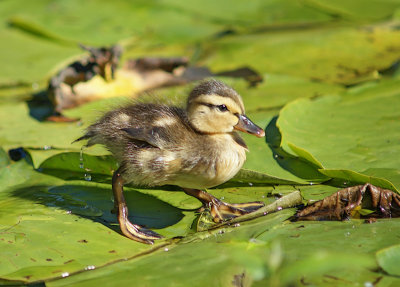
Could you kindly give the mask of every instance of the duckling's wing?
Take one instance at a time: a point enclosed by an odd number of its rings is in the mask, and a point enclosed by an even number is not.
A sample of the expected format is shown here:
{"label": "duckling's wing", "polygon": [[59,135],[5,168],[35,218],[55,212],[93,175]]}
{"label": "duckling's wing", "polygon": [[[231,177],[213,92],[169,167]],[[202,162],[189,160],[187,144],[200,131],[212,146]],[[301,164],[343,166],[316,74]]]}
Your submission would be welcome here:
{"label": "duckling's wing", "polygon": [[121,130],[126,132],[129,137],[130,138],[134,140],[144,142],[150,145],[151,146],[162,149],[163,147],[162,141],[160,139],[160,135],[162,135],[162,128],[158,127],[148,128],[138,128],[132,127],[130,128],[125,128],[121,129]]}

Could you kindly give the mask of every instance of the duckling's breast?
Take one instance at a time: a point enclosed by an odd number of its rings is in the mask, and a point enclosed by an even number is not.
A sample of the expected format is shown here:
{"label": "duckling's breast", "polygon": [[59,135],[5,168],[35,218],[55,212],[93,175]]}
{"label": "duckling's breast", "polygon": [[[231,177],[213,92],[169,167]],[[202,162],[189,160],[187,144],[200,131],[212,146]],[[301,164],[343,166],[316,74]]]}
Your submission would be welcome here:
{"label": "duckling's breast", "polygon": [[208,140],[201,141],[190,150],[180,152],[180,167],[175,173],[171,173],[169,184],[177,185],[181,187],[201,189],[213,187],[221,184],[229,180],[238,172],[245,162],[246,156],[246,148],[238,144],[230,134],[209,136]]}

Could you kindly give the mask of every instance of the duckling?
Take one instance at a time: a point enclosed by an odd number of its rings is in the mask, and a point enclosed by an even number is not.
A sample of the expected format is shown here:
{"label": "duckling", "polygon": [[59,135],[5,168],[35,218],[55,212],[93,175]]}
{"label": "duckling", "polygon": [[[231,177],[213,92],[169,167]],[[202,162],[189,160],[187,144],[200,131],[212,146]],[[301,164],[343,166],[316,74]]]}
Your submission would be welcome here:
{"label": "duckling", "polygon": [[86,147],[101,143],[114,155],[120,166],[114,173],[112,183],[115,209],[122,233],[130,239],[153,245],[154,240],[161,238],[159,234],[133,223],[128,220],[128,211],[123,192],[124,184],[132,183],[147,186],[175,185],[181,187],[185,193],[198,199],[208,208],[215,222],[219,222],[251,212],[263,206],[263,202],[254,202],[239,204],[228,204],[218,199],[204,190],[221,184],[229,180],[240,170],[246,159],[247,146],[236,130],[248,133],[262,138],[265,134],[263,130],[246,117],[242,99],[236,91],[220,81],[208,80],[195,87],[188,97],[186,109],[172,106],[150,103],[140,103],[118,108],[107,113],[95,123],[88,127],[86,133],[76,141],[87,139]]}
{"label": "duckling", "polygon": [[[113,46],[108,48],[104,47],[97,48],[86,46],[80,43],[80,46],[83,50],[88,51],[90,55],[72,63],[60,71],[49,80],[47,92],[48,97],[54,106],[54,114],[46,119],[50,121],[76,121],[62,116],[62,110],[73,107],[79,104],[84,100],[77,96],[74,89],[75,85],[79,83],[88,81],[97,75],[108,81],[114,79],[116,70],[122,53],[122,47],[118,45]],[[63,90],[62,85],[69,86],[71,92],[67,93]]]}

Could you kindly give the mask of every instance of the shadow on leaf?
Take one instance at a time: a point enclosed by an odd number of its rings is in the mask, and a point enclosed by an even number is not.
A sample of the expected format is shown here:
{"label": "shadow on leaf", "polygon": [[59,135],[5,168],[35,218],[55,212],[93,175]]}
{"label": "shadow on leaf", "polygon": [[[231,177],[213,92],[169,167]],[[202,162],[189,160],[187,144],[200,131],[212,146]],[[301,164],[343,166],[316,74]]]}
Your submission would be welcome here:
{"label": "shadow on leaf", "polygon": [[308,181],[321,182],[328,180],[330,178],[325,176],[318,171],[319,167],[310,162],[306,161],[301,158],[294,156],[282,149],[281,144],[281,134],[276,124],[278,117],[279,116],[275,116],[270,122],[267,126],[265,130],[266,134],[266,141],[269,146],[273,152],[274,158],[281,167],[286,170],[298,177],[304,179]]}
{"label": "shadow on leaf", "polygon": [[47,94],[46,90],[42,90],[37,93],[33,94],[31,99],[27,100],[27,104],[29,111],[29,115],[33,118],[40,122],[44,121],[50,116],[54,113],[54,107],[47,95]]}
{"label": "shadow on leaf", "polygon": [[[13,191],[13,196],[19,197],[25,199],[50,207],[58,208],[102,224],[114,230],[119,231],[118,223],[116,216],[112,213],[113,205],[111,192],[111,188],[104,188],[96,186],[90,186],[86,184],[77,184],[73,185],[48,186],[44,185],[31,186],[18,188]],[[181,210],[153,196],[141,193],[135,189],[127,188],[125,194],[128,206],[130,212],[129,217],[131,221],[149,228],[154,228],[159,229],[174,225],[182,219],[184,215]]]}

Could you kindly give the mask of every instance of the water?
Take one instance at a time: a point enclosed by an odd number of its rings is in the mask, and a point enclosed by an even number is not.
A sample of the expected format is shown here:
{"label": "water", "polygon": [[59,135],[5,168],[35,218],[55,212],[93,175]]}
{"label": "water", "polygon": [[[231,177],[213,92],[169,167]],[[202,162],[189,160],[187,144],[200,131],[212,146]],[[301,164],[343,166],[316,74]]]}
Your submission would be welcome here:
{"label": "water", "polygon": [[35,91],[39,90],[40,86],[37,82],[33,82],[35,83],[32,83],[32,89]]}
{"label": "water", "polygon": [[83,151],[84,147],[82,146],[80,151],[80,155],[79,159],[80,165],[79,164],[80,169],[83,169],[84,168],[83,155]]}
{"label": "water", "polygon": [[85,266],[85,270],[94,270],[95,268],[95,266],[94,265],[90,265],[86,267]]}
{"label": "water", "polygon": [[89,173],[85,173],[84,175],[84,179],[87,181],[91,181],[92,178],[90,174]]}
{"label": "water", "polygon": [[[81,169],[85,169],[85,171],[90,171],[90,169],[85,168],[84,164],[83,153],[84,146],[82,146],[80,151],[79,160],[79,168]],[[92,179],[92,177],[90,173],[84,173],[84,180],[87,181],[91,181]]]}
{"label": "water", "polygon": [[65,272],[60,275],[64,278],[69,276],[69,273],[67,272]]}

